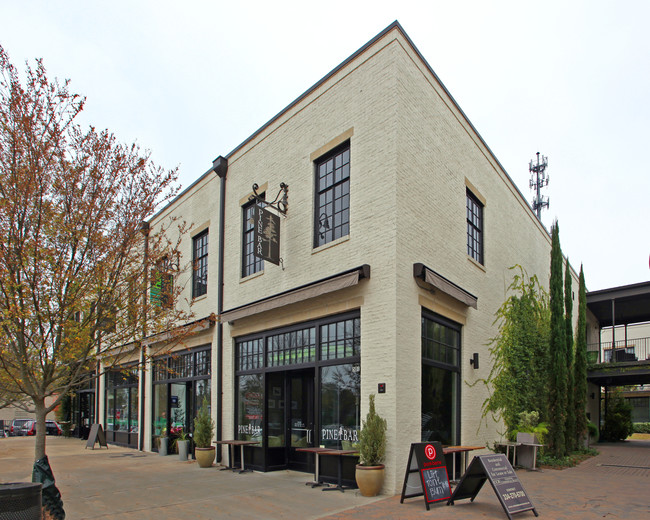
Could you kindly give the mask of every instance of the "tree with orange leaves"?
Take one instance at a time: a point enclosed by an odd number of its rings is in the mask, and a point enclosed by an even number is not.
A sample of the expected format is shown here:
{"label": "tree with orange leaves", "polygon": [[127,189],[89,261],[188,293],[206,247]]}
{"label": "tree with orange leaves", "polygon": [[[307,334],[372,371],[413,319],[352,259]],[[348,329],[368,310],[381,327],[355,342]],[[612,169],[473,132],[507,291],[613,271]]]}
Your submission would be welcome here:
{"label": "tree with orange leaves", "polygon": [[[168,328],[182,318],[171,304],[153,311],[147,295],[149,266],[177,254],[176,245],[164,238],[164,230],[147,239],[147,252],[144,256],[142,223],[176,193],[176,170],[166,171],[152,163],[149,153],[134,145],[121,145],[111,133],[90,128],[84,131],[75,120],[84,107],[85,99],[69,91],[69,81],[50,80],[40,59],[33,69],[27,64],[24,84],[5,51],[0,47],[0,260],[0,403],[12,403],[36,413],[35,461],[45,455],[45,419],[65,395],[97,374],[99,356],[117,363],[123,354],[139,349],[133,339]],[[166,303],[175,295],[165,294]]]}

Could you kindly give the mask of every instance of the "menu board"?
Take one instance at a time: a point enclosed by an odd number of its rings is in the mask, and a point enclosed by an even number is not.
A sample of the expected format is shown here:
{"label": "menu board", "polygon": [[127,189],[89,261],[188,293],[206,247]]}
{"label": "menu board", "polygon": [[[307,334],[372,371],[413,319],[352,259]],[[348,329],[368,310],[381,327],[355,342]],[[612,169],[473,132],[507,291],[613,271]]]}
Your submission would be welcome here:
{"label": "menu board", "polygon": [[424,496],[425,506],[429,510],[429,503],[449,499],[451,492],[443,449],[440,442],[431,442],[427,443],[412,443],[405,475],[401,499],[402,504],[405,498]]}
{"label": "menu board", "polygon": [[94,449],[95,443],[99,442],[100,447],[104,447],[108,448],[104,432],[102,427],[100,423],[96,423],[92,425],[86,445],[85,449],[90,448]]}
{"label": "menu board", "polygon": [[489,480],[508,518],[512,519],[511,515],[532,510],[536,517],[538,514],[512,467],[505,454],[475,456],[465,474],[454,491],[448,503],[453,505],[455,500],[469,498],[473,501],[485,482]]}

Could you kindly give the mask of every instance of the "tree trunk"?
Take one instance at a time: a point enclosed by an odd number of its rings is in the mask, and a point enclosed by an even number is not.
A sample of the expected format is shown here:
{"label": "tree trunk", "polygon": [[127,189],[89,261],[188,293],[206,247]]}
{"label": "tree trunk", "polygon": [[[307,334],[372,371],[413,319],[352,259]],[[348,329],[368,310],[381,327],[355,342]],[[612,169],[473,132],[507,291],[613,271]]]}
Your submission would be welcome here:
{"label": "tree trunk", "polygon": [[46,447],[46,412],[44,398],[34,398],[35,411],[36,417],[36,426],[35,449],[35,461],[44,457],[46,453],[45,449]]}

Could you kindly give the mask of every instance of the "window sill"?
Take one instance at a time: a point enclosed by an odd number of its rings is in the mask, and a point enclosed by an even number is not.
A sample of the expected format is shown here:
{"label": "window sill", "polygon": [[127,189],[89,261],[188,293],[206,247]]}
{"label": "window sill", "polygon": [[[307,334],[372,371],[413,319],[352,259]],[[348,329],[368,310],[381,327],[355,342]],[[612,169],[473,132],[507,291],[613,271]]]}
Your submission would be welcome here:
{"label": "window sill", "polygon": [[487,272],[485,266],[477,261],[473,258],[471,256],[467,255],[467,258],[469,262],[479,269],[484,272]]}
{"label": "window sill", "polygon": [[207,293],[200,296],[196,297],[192,299],[192,304],[199,302],[203,300],[207,299]]}
{"label": "window sill", "polygon": [[247,276],[240,279],[239,283],[241,284],[261,276],[265,273],[263,268],[262,270]]}
{"label": "window sill", "polygon": [[345,242],[349,241],[350,237],[350,235],[346,235],[346,236],[340,238],[332,241],[326,244],[320,246],[316,248],[312,249],[312,255],[318,253],[322,251],[338,245]]}

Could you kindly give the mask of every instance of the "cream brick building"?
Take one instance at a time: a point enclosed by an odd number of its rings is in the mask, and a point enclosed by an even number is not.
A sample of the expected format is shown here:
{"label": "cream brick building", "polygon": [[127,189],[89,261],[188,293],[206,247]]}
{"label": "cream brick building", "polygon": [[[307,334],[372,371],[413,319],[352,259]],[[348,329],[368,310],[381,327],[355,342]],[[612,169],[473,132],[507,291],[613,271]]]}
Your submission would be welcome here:
{"label": "cream brick building", "polygon": [[[371,394],[376,394],[377,411],[388,421],[387,481],[383,492],[400,492],[410,443],[436,439],[446,444],[485,445],[501,438],[499,425],[481,418],[486,389],[470,385],[490,374],[489,339],[495,335],[494,318],[513,276],[510,267],[518,263],[547,286],[551,244],[549,235],[491,151],[400,26],[394,23],[327,75],[227,155],[215,159],[214,166],[149,223],[154,228],[173,215],[193,224],[180,263],[196,265],[174,279],[198,321],[220,314],[219,323],[205,322],[179,351],[178,358],[191,357],[168,379],[155,369],[148,370],[141,399],[144,449],[152,449],[168,414],[192,416],[202,395],[209,395],[220,439],[257,439],[261,445],[247,448],[245,462],[262,471],[288,467],[312,472],[310,455],[294,451],[303,445],[347,447],[355,442]],[[275,198],[282,183],[288,185],[286,214],[279,218],[279,265],[254,259],[250,198],[256,183],[268,202]],[[161,347],[150,339],[150,353]],[[469,361],[478,356],[478,369]]]}

